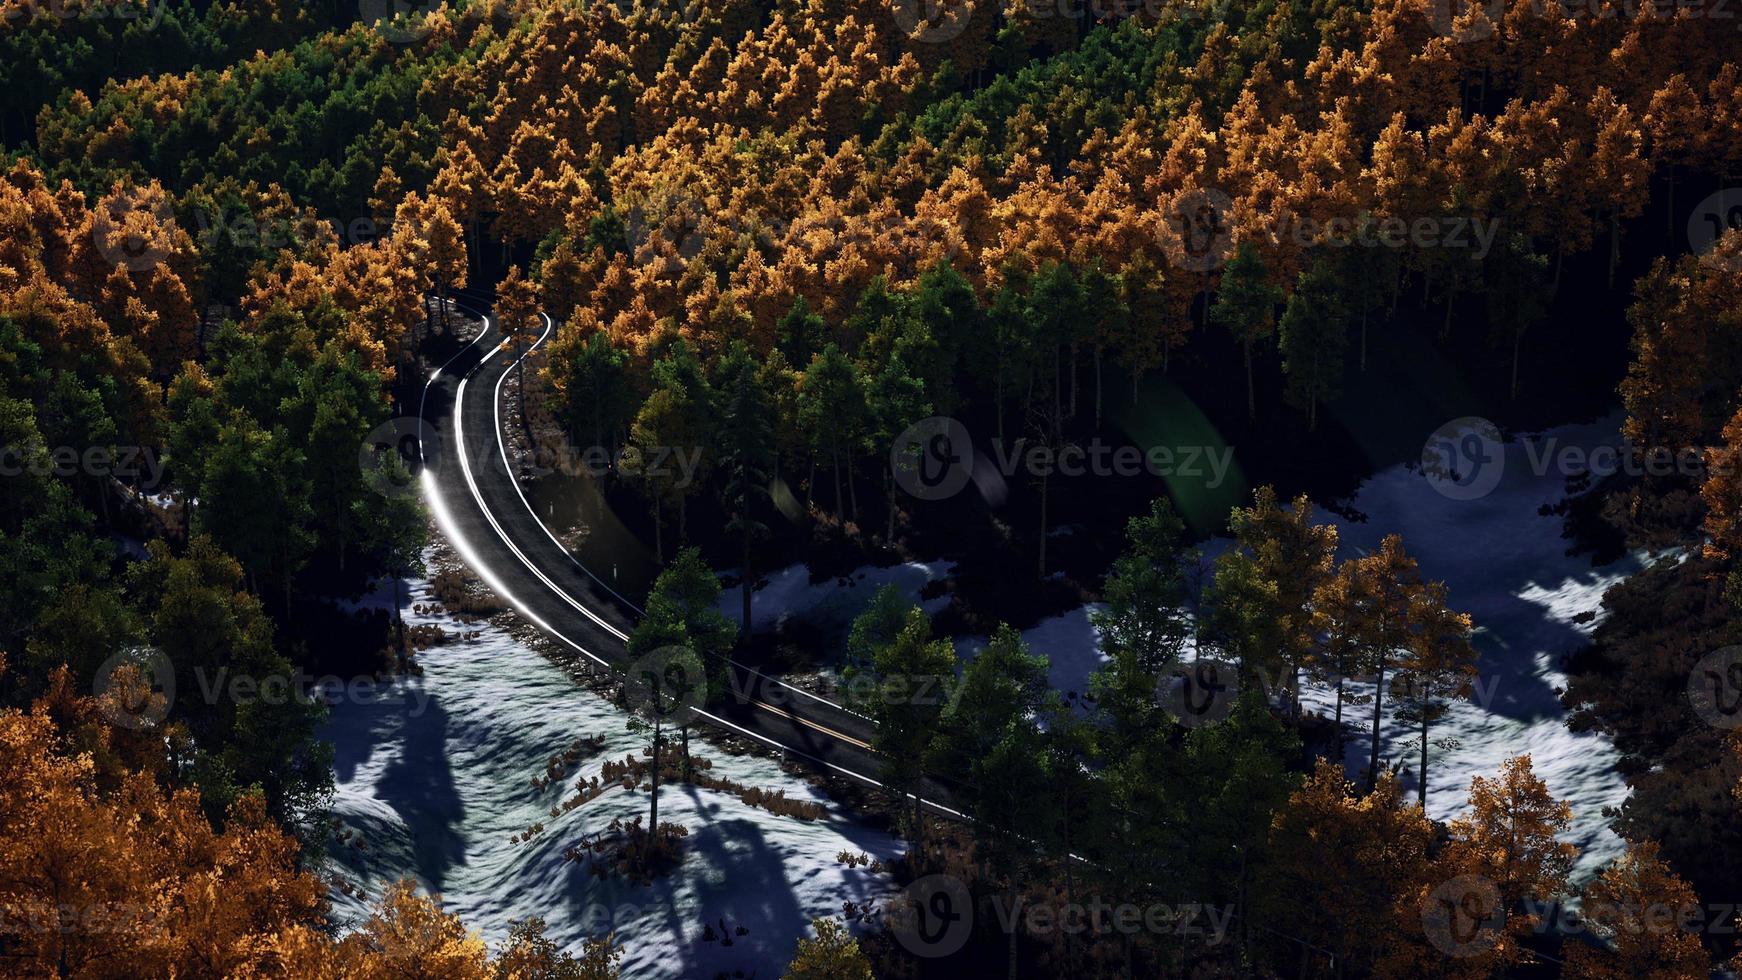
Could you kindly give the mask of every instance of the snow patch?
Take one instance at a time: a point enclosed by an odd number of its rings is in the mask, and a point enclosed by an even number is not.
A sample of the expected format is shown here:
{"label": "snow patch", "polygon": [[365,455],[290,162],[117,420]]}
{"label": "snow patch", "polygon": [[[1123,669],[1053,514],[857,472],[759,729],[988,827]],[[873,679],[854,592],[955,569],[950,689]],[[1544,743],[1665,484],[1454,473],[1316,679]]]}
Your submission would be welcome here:
{"label": "snow patch", "polygon": [[[640,753],[646,739],[628,731],[621,710],[578,686],[558,667],[495,627],[480,624],[481,638],[469,643],[455,638],[418,656],[424,676],[396,681],[369,698],[334,705],[323,736],[334,745],[336,790],[332,814],[365,845],[336,844],[330,849],[336,871],[364,886],[364,896],[334,895],[334,918],[342,927],[355,928],[388,884],[407,874],[443,897],[443,906],[493,942],[504,939],[512,922],[535,914],[546,920],[550,938],[577,952],[583,939],[613,931],[626,947],[625,976],[659,978],[732,974],[778,976],[812,917],[841,913],[842,902],[875,903],[891,891],[887,878],[837,863],[841,850],[891,860],[905,848],[893,837],[855,823],[825,796],[765,758],[731,755],[692,738],[692,753],[712,759],[716,775],[825,805],[829,815],[812,823],[747,806],[731,793],[678,786],[661,787],[660,817],[688,827],[683,868],[646,886],[598,878],[563,857],[564,850],[618,818],[647,817],[647,793],[613,790],[553,820],[548,810],[572,793],[573,775],[541,790],[530,782],[550,759],[587,734],[604,739],[604,750],[581,761],[579,773],[595,775],[603,761]],[[404,595],[407,623],[431,623],[456,632],[455,621],[411,608],[432,601],[427,581],[411,581]],[[544,821],[545,832],[522,845],[508,838]]]}
{"label": "snow patch", "polygon": [[[865,566],[845,575],[814,583],[806,564],[796,563],[763,576],[763,586],[753,592],[752,629],[769,630],[797,618],[822,630],[830,641],[844,641],[853,621],[883,585],[893,584],[931,615],[948,605],[948,595],[919,600],[920,593],[932,582],[947,578],[955,564],[945,561],[903,563],[886,567]],[[741,591],[736,587],[723,589],[719,602],[720,611],[735,623],[741,618]]]}
{"label": "snow patch", "polygon": [[[1415,466],[1395,466],[1372,476],[1348,504],[1367,519],[1359,523],[1317,507],[1315,520],[1338,525],[1341,558],[1376,550],[1385,535],[1398,532],[1426,578],[1446,582],[1452,606],[1473,616],[1481,677],[1474,700],[1456,704],[1430,728],[1430,741],[1456,739],[1454,747],[1429,749],[1428,812],[1434,819],[1448,819],[1463,811],[1471,776],[1496,774],[1505,758],[1529,752],[1536,774],[1573,809],[1573,823],[1565,837],[1582,849],[1573,880],[1584,882],[1625,849],[1601,812],[1626,800],[1628,788],[1616,768],[1618,754],[1605,736],[1569,732],[1559,695],[1566,682],[1562,660],[1587,642],[1598,618],[1577,622],[1581,614],[1598,613],[1604,592],[1645,565],[1639,554],[1599,568],[1587,556],[1569,557],[1560,518],[1539,511],[1564,499],[1567,474],[1534,465],[1551,441],[1555,449],[1621,445],[1617,419],[1521,436],[1505,445],[1504,475],[1494,491],[1477,500],[1453,500],[1439,494]],[[1044,620],[1023,634],[1031,649],[1051,658],[1051,683],[1061,692],[1086,690],[1089,673],[1105,661],[1089,619],[1090,606]],[[1381,759],[1402,763],[1405,785],[1415,787],[1418,768],[1412,727],[1394,719],[1388,706],[1381,723]],[[1365,768],[1370,754],[1370,706],[1344,705],[1345,721],[1350,727],[1345,761],[1352,776]],[[1332,715],[1335,689],[1309,683],[1302,692],[1308,709]],[[1206,564],[1232,544],[1219,538],[1204,546]],[[1349,683],[1347,689],[1368,694],[1373,686]]]}

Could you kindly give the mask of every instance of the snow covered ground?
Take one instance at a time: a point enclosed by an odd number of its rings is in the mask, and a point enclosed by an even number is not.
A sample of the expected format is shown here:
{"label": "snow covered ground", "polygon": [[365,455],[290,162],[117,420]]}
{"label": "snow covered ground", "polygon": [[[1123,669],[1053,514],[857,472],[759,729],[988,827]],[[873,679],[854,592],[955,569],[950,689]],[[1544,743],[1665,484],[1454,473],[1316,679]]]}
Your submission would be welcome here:
{"label": "snow covered ground", "polygon": [[[1430,751],[1428,798],[1430,815],[1442,819],[1461,811],[1471,776],[1496,773],[1504,759],[1527,752],[1552,793],[1572,806],[1574,823],[1568,838],[1582,849],[1574,880],[1583,881],[1623,851],[1623,842],[1609,828],[1601,810],[1623,803],[1628,791],[1616,768],[1618,755],[1605,736],[1568,732],[1559,696],[1566,683],[1562,658],[1585,644],[1598,620],[1574,622],[1580,614],[1600,613],[1604,591],[1642,567],[1639,555],[1596,568],[1588,556],[1569,557],[1560,517],[1540,515],[1540,507],[1561,502],[1568,474],[1552,468],[1540,473],[1531,461],[1548,446],[1585,448],[1620,445],[1617,423],[1612,420],[1519,437],[1506,444],[1504,476],[1492,493],[1475,500],[1449,499],[1435,491],[1420,471],[1399,467],[1382,472],[1366,483],[1351,504],[1368,517],[1364,525],[1337,520],[1344,553],[1375,549],[1387,533],[1399,533],[1426,577],[1446,582],[1452,607],[1472,615],[1481,676],[1472,700],[1455,704],[1429,737],[1454,736],[1458,747]],[[1415,770],[1403,744],[1414,736],[1388,715],[1381,727],[1382,757],[1403,758],[1409,771]],[[1364,766],[1371,742],[1365,733],[1348,746],[1350,771]],[[1321,710],[1332,710],[1333,694],[1323,689],[1314,692]]]}
{"label": "snow covered ground", "polygon": [[[1568,838],[1582,849],[1574,880],[1583,881],[1622,851],[1622,842],[1608,827],[1601,810],[1624,801],[1627,787],[1615,769],[1617,755],[1605,737],[1568,732],[1558,695],[1565,682],[1561,658],[1584,644],[1598,620],[1575,622],[1582,613],[1599,613],[1602,593],[1643,565],[1638,555],[1597,568],[1587,556],[1569,557],[1560,518],[1539,511],[1564,499],[1569,471],[1557,461],[1570,451],[1579,459],[1596,448],[1621,446],[1617,418],[1515,436],[1501,448],[1505,463],[1488,471],[1500,479],[1485,495],[1441,494],[1417,466],[1393,466],[1368,479],[1346,505],[1367,519],[1358,523],[1319,507],[1314,519],[1339,526],[1342,558],[1376,549],[1386,534],[1399,533],[1426,577],[1446,582],[1452,606],[1474,618],[1481,674],[1473,700],[1455,705],[1430,730],[1430,740],[1455,739],[1456,746],[1430,750],[1428,810],[1435,819],[1447,819],[1462,810],[1471,776],[1496,774],[1505,758],[1529,752],[1538,776],[1575,811]],[[837,579],[811,585],[802,564],[783,569],[756,595],[756,621],[760,627],[786,615],[822,620],[828,630],[841,632],[879,584],[893,580],[911,597],[949,566],[935,564],[860,570],[845,586]],[[1086,693],[1089,675],[1103,660],[1087,605],[1042,621],[1022,634],[1032,649],[1050,657],[1052,685],[1060,692]],[[1381,725],[1382,759],[1403,763],[1405,784],[1415,787],[1417,758],[1412,727],[1393,719],[1388,708]],[[1346,760],[1351,775],[1358,775],[1368,763],[1370,705],[1344,706],[1350,729]],[[1309,709],[1333,714],[1334,689],[1309,685],[1302,695]],[[957,652],[969,657],[985,643],[985,637],[961,637]],[[1231,543],[1219,538],[1203,547],[1206,564]],[[737,592],[728,589],[721,608],[735,618]],[[924,603],[932,613],[947,600]],[[1372,691],[1351,682],[1350,691]]]}
{"label": "snow covered ground", "polygon": [[[752,626],[758,631],[771,629],[790,619],[801,619],[821,632],[825,643],[843,645],[852,621],[884,584],[893,584],[932,615],[949,605],[948,595],[920,600],[919,595],[929,583],[948,577],[954,563],[940,561],[927,563],[910,562],[884,567],[863,567],[843,576],[812,583],[809,569],[800,562],[762,576],[762,585],[753,593]],[[741,591],[735,586],[723,590],[719,602],[720,611],[736,623],[741,615]]]}
{"label": "snow covered ground", "polygon": [[[1458,746],[1430,750],[1428,808],[1434,819],[1447,819],[1462,809],[1471,776],[1495,774],[1505,758],[1529,752],[1537,775],[1575,811],[1569,839],[1582,849],[1574,880],[1583,881],[1622,851],[1622,841],[1608,828],[1601,809],[1621,804],[1628,791],[1614,767],[1618,756],[1605,737],[1568,732],[1557,693],[1565,684],[1561,658],[1585,643],[1597,621],[1574,622],[1580,614],[1599,611],[1604,591],[1642,566],[1637,556],[1596,568],[1587,557],[1568,557],[1560,517],[1540,515],[1539,510],[1564,498],[1567,472],[1537,462],[1570,447],[1581,450],[1621,444],[1615,420],[1519,436],[1504,446],[1505,461],[1497,487],[1478,499],[1452,499],[1438,492],[1417,467],[1396,466],[1374,475],[1348,504],[1367,519],[1356,523],[1319,508],[1315,520],[1338,525],[1343,558],[1377,548],[1385,534],[1399,533],[1426,577],[1446,582],[1452,606],[1473,616],[1481,674],[1473,701],[1456,704],[1430,731],[1430,740],[1455,737]],[[1102,660],[1086,606],[1044,621],[1023,633],[1031,648],[1052,658],[1052,684],[1061,691],[1085,691],[1088,675]],[[1381,726],[1382,759],[1404,762],[1405,780],[1413,788],[1417,763],[1410,726],[1393,720],[1388,709]],[[1352,775],[1364,770],[1368,759],[1370,706],[1345,706],[1345,718],[1353,723],[1345,760]],[[1334,691],[1311,685],[1302,695],[1310,710],[1333,713]],[[1230,543],[1218,539],[1204,548],[1206,563]]]}
{"label": "snow covered ground", "polygon": [[[840,913],[844,899],[866,905],[890,892],[887,877],[836,862],[841,850],[888,860],[904,850],[897,840],[852,822],[824,797],[768,759],[734,756],[692,739],[692,753],[714,760],[713,774],[829,806],[829,816],[812,823],[747,806],[731,793],[667,786],[660,793],[660,821],[684,824],[689,830],[683,869],[646,886],[596,878],[581,864],[564,861],[563,850],[620,818],[647,817],[647,793],[614,789],[554,820],[547,810],[572,793],[573,774],[540,791],[530,779],[583,734],[603,737],[605,749],[580,763],[580,774],[596,775],[603,761],[638,753],[646,741],[627,730],[621,710],[583,689],[541,655],[489,625],[462,627],[445,616],[408,611],[407,621],[483,631],[474,643],[455,638],[420,655],[424,676],[395,684],[373,696],[334,705],[324,736],[335,745],[336,816],[365,846],[335,845],[334,869],[366,889],[360,899],[335,894],[335,916],[342,925],[357,925],[388,883],[411,874],[487,940],[501,940],[515,919],[541,915],[553,939],[578,950],[581,939],[613,931],[627,948],[626,977],[778,976],[812,917]],[[413,582],[406,603],[430,603],[428,585]],[[524,845],[509,840],[541,820],[547,829]]]}
{"label": "snow covered ground", "polygon": [[[452,641],[421,656],[426,674],[366,700],[335,706],[326,734],[336,745],[337,816],[366,840],[366,848],[337,847],[336,862],[368,891],[364,899],[339,898],[335,911],[342,923],[355,924],[388,881],[410,872],[488,939],[500,939],[515,918],[543,916],[554,939],[569,944],[613,930],[628,947],[626,975],[638,977],[712,976],[717,971],[776,976],[812,916],[839,913],[844,899],[864,904],[889,893],[887,879],[836,862],[840,850],[886,858],[901,852],[901,842],[852,823],[833,805],[826,820],[810,824],[749,807],[728,793],[683,789],[661,793],[661,816],[690,828],[683,871],[644,887],[597,879],[562,858],[564,848],[621,817],[646,813],[646,794],[613,791],[553,821],[547,814],[574,779],[538,791],[530,778],[579,735],[600,734],[607,747],[580,767],[587,774],[642,747],[614,706],[578,688],[559,668],[499,630],[485,626],[477,642]],[[1477,697],[1435,724],[1434,737],[1455,737],[1456,747],[1434,749],[1430,767],[1429,812],[1442,820],[1461,809],[1471,775],[1495,773],[1504,758],[1528,751],[1551,790],[1575,809],[1571,839],[1583,852],[1574,878],[1583,880],[1622,849],[1600,813],[1627,795],[1606,739],[1567,732],[1558,698],[1562,656],[1585,642],[1595,622],[1577,623],[1577,615],[1598,611],[1603,591],[1640,567],[1636,558],[1597,568],[1585,557],[1568,557],[1559,519],[1538,512],[1563,498],[1566,473],[1533,465],[1551,439],[1557,448],[1619,444],[1615,423],[1607,421],[1521,437],[1505,446],[1504,477],[1488,495],[1467,501],[1445,497],[1414,467],[1397,466],[1373,476],[1348,504],[1367,519],[1356,523],[1321,509],[1317,519],[1338,524],[1345,556],[1374,548],[1386,533],[1399,533],[1427,576],[1447,582],[1453,606],[1474,616],[1482,676]],[[775,572],[756,596],[756,623],[765,629],[783,617],[801,617],[835,638],[883,582],[896,582],[911,598],[950,569],[945,563],[912,563],[812,584],[802,565]],[[1024,633],[1032,648],[1051,657],[1054,687],[1081,692],[1100,657],[1086,607],[1044,621]],[[824,798],[768,761],[699,747],[728,778],[828,804]],[[1406,779],[1414,780],[1413,732],[1386,716],[1381,755],[1405,763]],[[1365,764],[1368,747],[1357,705],[1346,760],[1353,775]],[[1309,686],[1308,706],[1330,713],[1332,691]],[[528,845],[511,843],[509,837],[542,820],[548,828]],[[412,613],[407,620],[457,627],[443,617]],[[426,584],[409,589],[408,604],[429,601]],[[721,606],[735,615],[738,593],[728,589]],[[705,938],[724,924],[732,946]],[[1208,560],[1228,543],[1206,547]],[[934,613],[947,599],[924,602]]]}

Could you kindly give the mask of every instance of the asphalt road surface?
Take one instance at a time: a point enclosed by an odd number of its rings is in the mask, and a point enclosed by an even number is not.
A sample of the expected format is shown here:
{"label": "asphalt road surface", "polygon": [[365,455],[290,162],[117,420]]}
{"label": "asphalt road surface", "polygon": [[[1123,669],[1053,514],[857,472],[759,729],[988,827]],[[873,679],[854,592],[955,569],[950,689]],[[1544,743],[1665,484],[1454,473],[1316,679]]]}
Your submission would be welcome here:
{"label": "asphalt road surface", "polygon": [[[624,673],[636,665],[625,643],[641,610],[590,572],[564,548],[531,508],[511,467],[502,437],[504,382],[517,362],[554,335],[554,321],[544,315],[544,333],[519,353],[507,343],[492,317],[485,316],[486,330],[432,375],[421,399],[419,415],[437,438],[424,440],[426,465],[421,477],[424,493],[441,529],[462,558],[492,590],[550,637],[599,665]],[[879,785],[880,756],[870,748],[875,724],[868,718],[734,661],[730,663],[729,692],[694,712],[698,722],[762,742],[819,771]],[[926,809],[951,818],[963,816],[947,805],[948,790],[929,781],[922,789]]]}

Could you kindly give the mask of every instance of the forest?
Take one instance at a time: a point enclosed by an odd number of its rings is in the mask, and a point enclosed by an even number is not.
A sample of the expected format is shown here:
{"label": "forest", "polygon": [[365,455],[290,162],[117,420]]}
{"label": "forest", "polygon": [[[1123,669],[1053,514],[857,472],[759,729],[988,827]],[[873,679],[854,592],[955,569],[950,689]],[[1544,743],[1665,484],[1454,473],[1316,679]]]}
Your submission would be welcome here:
{"label": "forest", "polygon": [[[880,909],[848,899],[805,913],[778,966],[786,977],[1078,976],[1698,977],[1742,969],[1742,719],[1742,158],[1742,42],[1724,4],[1428,0],[1058,0],[451,0],[423,5],[265,0],[0,0],[0,754],[0,972],[15,976],[609,977],[634,975],[636,934],[553,939],[540,913],[485,931],[411,876],[367,888],[368,918],[341,925],[333,904],[356,887],[330,860],[347,773],[315,675],[405,683],[458,641],[412,619],[406,583],[428,582],[463,634],[516,604],[462,588],[415,455],[358,464],[378,433],[424,414],[431,383],[487,329],[514,364],[496,407],[530,515],[585,512],[595,540],[569,549],[643,605],[623,644],[631,660],[681,647],[697,660],[690,707],[726,713],[736,664],[778,678],[823,676],[864,730],[875,789],[824,772],[834,806],[901,843]],[[1572,809],[1526,741],[1441,795],[1457,717],[1493,674],[1481,599],[1440,582],[1412,535],[1384,526],[1353,550],[1344,525],[1364,480],[1420,458],[1422,437],[1460,415],[1491,419],[1500,441],[1612,415],[1623,452],[1693,461],[1572,476],[1544,512],[1587,566],[1631,560],[1552,669],[1565,732],[1611,745],[1625,799],[1599,813],[1613,858],[1581,872]],[[624,835],[626,881],[685,875],[685,827],[659,815],[679,789],[736,787],[690,758],[703,724],[600,668],[646,751],[575,785],[549,823],[619,782],[650,811]],[[782,569],[801,564],[813,583],[947,559],[949,582],[922,596],[878,588],[835,637],[771,606]],[[1110,909],[1226,911],[1220,929],[1063,927],[1010,909],[1081,912],[1090,898]],[[1085,608],[1099,657],[1073,690],[1037,624]],[[921,926],[942,882],[973,925],[941,947]],[[928,482],[941,419],[961,433],[949,489]],[[272,698],[212,677],[291,680]],[[1096,467],[1137,459],[1148,476],[1110,477]]]}

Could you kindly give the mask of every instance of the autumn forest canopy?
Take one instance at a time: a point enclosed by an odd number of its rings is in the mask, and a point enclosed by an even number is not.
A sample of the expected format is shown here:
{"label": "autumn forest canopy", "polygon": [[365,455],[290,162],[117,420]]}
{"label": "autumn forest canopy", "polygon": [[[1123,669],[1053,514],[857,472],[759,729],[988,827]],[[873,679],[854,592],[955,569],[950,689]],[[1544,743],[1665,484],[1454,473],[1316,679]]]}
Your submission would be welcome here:
{"label": "autumn forest canopy", "polygon": [[[703,722],[637,709],[634,680],[565,650],[552,659],[621,710],[642,749],[591,776],[587,731],[531,785],[564,788],[520,845],[613,790],[647,795],[648,815],[568,848],[565,877],[641,888],[693,874],[682,821],[660,822],[661,782],[738,797],[772,821],[834,820],[900,841],[872,908],[849,897],[798,916],[785,976],[1533,976],[1699,978],[1742,961],[1742,715],[1742,435],[1742,15],[1714,3],[1511,0],[446,0],[0,0],[0,757],[0,976],[614,977],[641,962],[635,930],[554,937],[537,908],[500,930],[457,916],[427,880],[360,882],[330,856],[368,847],[332,810],[352,767],[319,691],[260,697],[261,677],[406,682],[490,629],[539,634],[431,504],[439,460],[491,461],[428,409],[446,367],[512,361],[488,395],[515,501],[558,549],[633,613],[622,659],[689,651],[700,705],[727,719],[742,668],[833,697],[869,767],[858,782],[783,753],[833,811],[708,771]],[[1556,524],[1554,555],[1603,587],[1601,607],[1566,614],[1567,649],[1514,648],[1503,622],[1515,597],[1441,582],[1442,537],[1501,559],[1524,543],[1485,524],[1516,482],[1471,488],[1484,461],[1568,425],[1605,425],[1619,459],[1678,462],[1563,475],[1528,515]],[[1602,745],[1621,795],[1577,815],[1549,750],[1515,738],[1473,773],[1450,766],[1486,685],[1539,678],[1556,733]],[[1365,480],[1396,472],[1450,480],[1456,511],[1423,540],[1356,507]],[[1217,929],[1061,930],[1000,908],[1080,909],[1089,902],[1228,915]],[[772,607],[808,586],[943,563],[921,595],[869,588],[834,625]],[[975,911],[946,949],[891,911],[947,882]],[[1071,682],[1043,624],[1078,614],[1094,656]],[[1228,683],[1212,725],[1191,716],[1206,659]],[[1434,473],[1422,441],[1452,419],[1453,470]],[[915,697],[916,678],[941,679],[945,702]]]}

